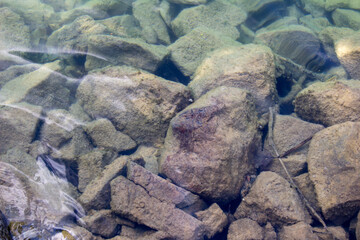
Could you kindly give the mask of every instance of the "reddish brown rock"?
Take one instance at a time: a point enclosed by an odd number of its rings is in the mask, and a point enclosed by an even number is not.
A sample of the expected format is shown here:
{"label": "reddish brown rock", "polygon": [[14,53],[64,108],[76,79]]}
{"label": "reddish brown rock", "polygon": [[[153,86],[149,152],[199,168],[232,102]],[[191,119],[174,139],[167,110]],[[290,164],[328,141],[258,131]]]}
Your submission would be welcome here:
{"label": "reddish brown rock", "polygon": [[262,227],[256,222],[250,219],[246,218],[242,218],[234,222],[230,225],[227,237],[228,240],[263,240],[264,238],[264,233]]}
{"label": "reddish brown rock", "polygon": [[227,216],[216,203],[214,203],[207,209],[206,210],[195,213],[196,217],[203,222],[206,228],[206,236],[209,238],[213,237],[216,233],[221,232],[228,223],[228,219]]}

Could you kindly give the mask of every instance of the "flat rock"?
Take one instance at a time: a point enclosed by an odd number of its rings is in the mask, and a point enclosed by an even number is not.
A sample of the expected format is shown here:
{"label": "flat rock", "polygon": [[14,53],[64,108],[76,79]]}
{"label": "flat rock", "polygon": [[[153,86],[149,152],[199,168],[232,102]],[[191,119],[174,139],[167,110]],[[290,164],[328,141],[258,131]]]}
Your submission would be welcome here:
{"label": "flat rock", "polygon": [[297,95],[294,101],[295,111],[299,117],[307,121],[319,123],[325,126],[329,126],[348,121],[358,121],[360,118],[360,98],[360,82],[356,80],[333,80],[335,81],[319,82],[315,83],[304,89]]}
{"label": "flat rock", "polygon": [[150,196],[145,189],[122,176],[120,176],[111,181],[111,209],[118,214],[138,223],[143,224],[151,228],[169,233],[174,239],[195,240],[203,239],[204,231],[204,227],[202,223],[195,218],[176,208],[174,204],[167,203]]}
{"label": "flat rock", "polygon": [[31,105],[26,103],[17,103],[19,104],[6,105],[0,106],[0,130],[1,134],[0,143],[0,154],[4,154],[8,150],[16,146],[26,146],[31,143],[31,142],[35,136],[37,127],[39,123],[39,118],[42,112],[42,108],[38,106]]}
{"label": "flat rock", "polygon": [[228,217],[216,203],[213,203],[209,208],[203,211],[197,212],[195,214],[198,219],[202,221],[205,226],[206,230],[206,235],[209,239],[213,237],[216,233],[218,233],[222,232],[225,227],[228,223]]}
{"label": "flat rock", "polygon": [[263,240],[264,238],[264,234],[263,229],[257,222],[252,220],[248,218],[242,218],[237,220],[230,224],[227,237],[228,240]]}
{"label": "flat rock", "polygon": [[318,202],[325,218],[336,222],[341,223],[350,218],[354,213],[360,209],[360,194],[358,190],[360,186],[360,168],[358,162],[360,155],[359,139],[360,133],[360,123],[356,122],[345,122],[325,129],[315,135],[311,141],[307,159],[310,178],[314,184]]}
{"label": "flat rock", "polygon": [[112,122],[116,129],[132,138],[137,144],[142,143],[148,143],[155,144],[163,141],[170,121],[178,111],[182,110],[188,103],[190,98],[190,92],[184,85],[166,80],[144,71],[128,67],[109,67],[93,72],[84,79],[77,90],[77,97],[84,110],[91,116],[98,118],[107,118]]}
{"label": "flat rock", "polygon": [[240,8],[232,4],[222,0],[215,0],[207,4],[185,9],[180,12],[175,19],[171,22],[171,26],[173,31],[178,38],[185,35],[197,27],[205,27],[217,31],[222,34],[231,38],[236,39],[240,36],[237,26],[241,24],[245,21],[246,17],[246,13]]}
{"label": "flat rock", "polygon": [[229,45],[229,46],[240,45],[240,43],[228,37],[224,36],[220,33],[209,29],[204,27],[199,27],[194,29],[190,32],[184,36],[180,37],[175,43],[171,44],[168,48],[170,51],[170,59],[182,73],[186,76],[190,76],[194,73],[196,69],[201,63],[208,53],[216,49]]}
{"label": "flat rock", "polygon": [[244,182],[244,176],[252,170],[252,154],[259,139],[257,128],[257,117],[252,98],[248,92],[237,88],[219,87],[204,95],[172,119],[165,141],[164,151],[160,159],[161,171],[178,185],[215,202],[227,202],[237,197]]}
{"label": "flat rock", "polygon": [[275,226],[279,226],[292,224],[303,221],[307,223],[311,223],[311,218],[309,214],[305,209],[295,189],[291,188],[289,183],[283,178],[275,173],[267,171],[263,171],[256,179],[249,193],[240,204],[234,215],[237,219],[247,217],[261,224],[265,224],[268,221]]}
{"label": "flat rock", "polygon": [[[0,88],[6,83],[11,80],[21,75],[29,73],[34,71],[39,68],[35,65],[37,64],[28,64],[24,65],[18,65],[10,66],[5,70],[0,72]],[[1,56],[0,58],[0,70],[4,70],[1,67]]]}
{"label": "flat rock", "polygon": [[356,33],[338,40],[335,44],[335,51],[338,58],[341,64],[346,70],[349,74],[351,79],[360,79],[360,62],[359,58],[360,56],[360,33]]}
{"label": "flat rock", "polygon": [[274,57],[271,50],[267,47],[253,44],[242,45],[244,46],[232,47],[226,47],[215,50],[205,59],[197,69],[192,80],[189,85],[196,99],[210,90],[220,86],[235,87],[247,90],[254,96],[257,109],[260,113],[267,112],[269,107],[274,105],[276,98],[275,75],[275,70]]}
{"label": "flat rock", "polygon": [[318,236],[314,233],[312,228],[309,224],[302,222],[300,222],[293,225],[287,226],[283,226],[279,233],[279,239],[282,240],[286,240],[290,239],[297,240],[319,240]]}
{"label": "flat rock", "polygon": [[343,9],[337,8],[336,10],[332,12],[332,18],[335,25],[335,26],[340,27],[345,27],[350,28],[356,31],[360,30],[360,12],[358,11],[353,10],[349,9]]}

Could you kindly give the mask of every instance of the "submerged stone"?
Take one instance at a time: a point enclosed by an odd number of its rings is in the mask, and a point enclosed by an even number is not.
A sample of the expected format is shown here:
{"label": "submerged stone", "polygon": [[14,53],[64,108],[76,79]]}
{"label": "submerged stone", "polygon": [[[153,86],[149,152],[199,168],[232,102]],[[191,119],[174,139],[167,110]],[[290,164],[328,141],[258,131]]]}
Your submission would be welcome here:
{"label": "submerged stone", "polygon": [[300,222],[293,225],[288,226],[284,226],[280,231],[279,234],[279,239],[282,240],[292,239],[303,240],[319,240],[318,236],[315,234],[312,228],[309,224],[302,222]]}
{"label": "submerged stone", "polygon": [[206,230],[206,235],[209,239],[213,237],[216,233],[221,233],[228,223],[228,217],[216,203],[213,203],[209,208],[203,211],[197,212],[195,213],[196,217],[204,223]]}
{"label": "submerged stone", "polygon": [[237,220],[230,224],[228,233],[227,238],[229,240],[263,240],[264,238],[264,233],[263,229],[257,222],[252,220],[248,218],[242,218]]}
{"label": "submerged stone", "polygon": [[339,60],[341,64],[346,70],[352,79],[356,79],[360,80],[360,35],[359,33],[353,34],[349,36],[342,36],[342,38],[335,43],[335,51]]}
{"label": "submerged stone", "polygon": [[358,11],[347,9],[339,9],[339,8],[332,12],[332,18],[334,22],[334,24],[338,27],[345,27],[350,28],[356,31],[360,30],[360,12]]}

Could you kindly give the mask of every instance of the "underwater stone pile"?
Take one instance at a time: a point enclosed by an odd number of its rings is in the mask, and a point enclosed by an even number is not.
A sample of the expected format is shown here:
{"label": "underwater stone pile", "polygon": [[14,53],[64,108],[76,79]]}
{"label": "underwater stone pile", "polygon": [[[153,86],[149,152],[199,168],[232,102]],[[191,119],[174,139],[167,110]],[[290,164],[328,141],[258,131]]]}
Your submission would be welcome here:
{"label": "underwater stone pile", "polygon": [[[360,239],[360,147],[360,31],[360,5],[357,0],[229,0],[123,0],[18,1],[0,0],[0,217],[0,239],[110,239],[114,240],[165,239],[191,240],[202,239]],[[326,229],[306,205],[304,198],[326,222]],[[276,155],[281,156],[289,174],[285,172]],[[275,118],[269,117],[269,108],[276,109]],[[291,185],[292,178],[302,194]]]}

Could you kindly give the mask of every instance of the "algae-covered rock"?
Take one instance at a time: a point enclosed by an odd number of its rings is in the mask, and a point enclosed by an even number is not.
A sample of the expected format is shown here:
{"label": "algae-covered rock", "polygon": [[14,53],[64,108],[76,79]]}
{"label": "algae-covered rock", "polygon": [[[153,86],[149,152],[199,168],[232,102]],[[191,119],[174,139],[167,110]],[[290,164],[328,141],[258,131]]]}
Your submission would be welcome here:
{"label": "algae-covered rock", "polygon": [[302,8],[305,11],[309,13],[314,17],[321,17],[325,15],[325,8],[326,0],[300,0],[301,4],[299,4]]}
{"label": "algae-covered rock", "polygon": [[251,162],[254,149],[259,140],[257,128],[257,114],[254,108],[253,100],[249,93],[238,88],[218,87],[204,95],[172,119],[165,142],[165,148],[160,160],[162,172],[178,185],[212,201],[226,203],[234,199],[238,196],[246,175],[253,169]]}
{"label": "algae-covered rock", "polygon": [[161,143],[165,136],[168,125],[173,116],[187,105],[190,98],[190,94],[186,87],[180,84],[168,81],[147,72],[128,67],[108,67],[92,73],[83,80],[78,88],[77,95],[79,102],[87,113],[95,118],[107,118],[112,122],[116,129],[131,137],[136,143],[148,143],[152,144]]}
{"label": "algae-covered rock", "polygon": [[330,12],[338,8],[352,9],[356,10],[360,10],[360,2],[356,0],[326,0],[325,5],[325,9]]}
{"label": "algae-covered rock", "polygon": [[314,83],[300,92],[296,97],[294,102],[295,108],[295,112],[303,119],[311,122],[320,123],[326,126],[330,126],[336,124],[348,121],[356,121],[360,120],[360,82],[356,80],[334,80],[336,81],[320,82]]}
{"label": "algae-covered rock", "polygon": [[360,30],[360,12],[358,11],[347,9],[339,9],[339,8],[332,12],[332,18],[334,22],[335,25],[339,27],[345,27],[350,28],[356,31]]}
{"label": "algae-covered rock", "polygon": [[207,54],[216,49],[226,46],[237,46],[242,45],[238,42],[234,41],[234,40],[219,33],[203,27],[198,27],[193,30],[184,36],[178,39],[176,42],[169,46],[170,54],[170,58],[174,63],[179,70],[186,76],[190,76],[194,73],[196,69],[201,63]]}
{"label": "algae-covered rock", "polygon": [[38,166],[36,162],[36,158],[33,157],[27,153],[26,154],[26,150],[21,148],[21,147],[14,146],[14,147],[7,151],[6,154],[0,155],[0,161],[6,163],[10,164],[28,176],[33,179],[38,170]]}
{"label": "algae-covered rock", "polygon": [[360,194],[358,190],[360,186],[360,168],[359,163],[360,153],[359,140],[360,132],[360,122],[346,122],[344,123],[335,125],[325,129],[316,134],[311,141],[307,159],[310,178],[314,184],[318,202],[326,219],[333,221],[337,223],[342,223],[352,217],[354,213],[360,209]]}
{"label": "algae-covered rock", "polygon": [[300,198],[295,189],[291,188],[290,183],[280,176],[273,172],[265,171],[260,174],[256,179],[248,195],[246,195],[242,202],[241,202],[234,215],[237,219],[246,217],[252,219],[260,224],[264,224],[268,221],[275,226],[279,226],[292,224],[303,221],[307,223],[311,223],[311,218],[309,214],[302,203]]}
{"label": "algae-covered rock", "polygon": [[[25,65],[16,65],[8,67],[6,70],[0,72],[0,88],[4,85],[9,81],[21,75],[29,73],[34,71],[39,68],[34,64],[27,64]],[[1,66],[0,68],[1,71]]]}
{"label": "algae-covered rock", "polygon": [[237,220],[230,224],[228,233],[227,238],[229,240],[263,240],[264,238],[264,233],[263,229],[257,222],[252,220],[248,218],[242,218]]}
{"label": "algae-covered rock", "polygon": [[182,10],[176,18],[171,22],[172,29],[177,37],[185,35],[197,27],[205,27],[219,32],[226,36],[236,39],[240,36],[237,26],[244,22],[246,18],[246,13],[240,8],[234,5],[222,0],[215,0],[205,5],[201,5],[196,7],[189,8]]}
{"label": "algae-covered rock", "polygon": [[204,4],[209,0],[171,0],[167,1],[175,4],[195,5]]}
{"label": "algae-covered rock", "polygon": [[344,36],[339,40],[335,43],[335,51],[339,60],[341,64],[346,70],[349,74],[352,79],[360,79],[360,33],[356,33],[349,36]]}
{"label": "algae-covered rock", "polygon": [[98,20],[97,22],[102,24],[106,26],[111,35],[113,35],[123,37],[136,38],[140,38],[141,36],[141,29],[138,22],[134,16],[130,15],[122,15],[120,16],[116,16],[102,20]]}
{"label": "algae-covered rock", "polygon": [[236,87],[249,91],[255,99],[256,108],[260,113],[267,112],[269,107],[274,105],[276,99],[275,78],[275,70],[274,57],[271,50],[267,47],[261,45],[249,44],[247,45],[232,47],[226,47],[218,49],[211,53],[201,64],[197,69],[192,80],[189,85],[194,95],[195,99],[197,99],[210,90],[220,86]]}

